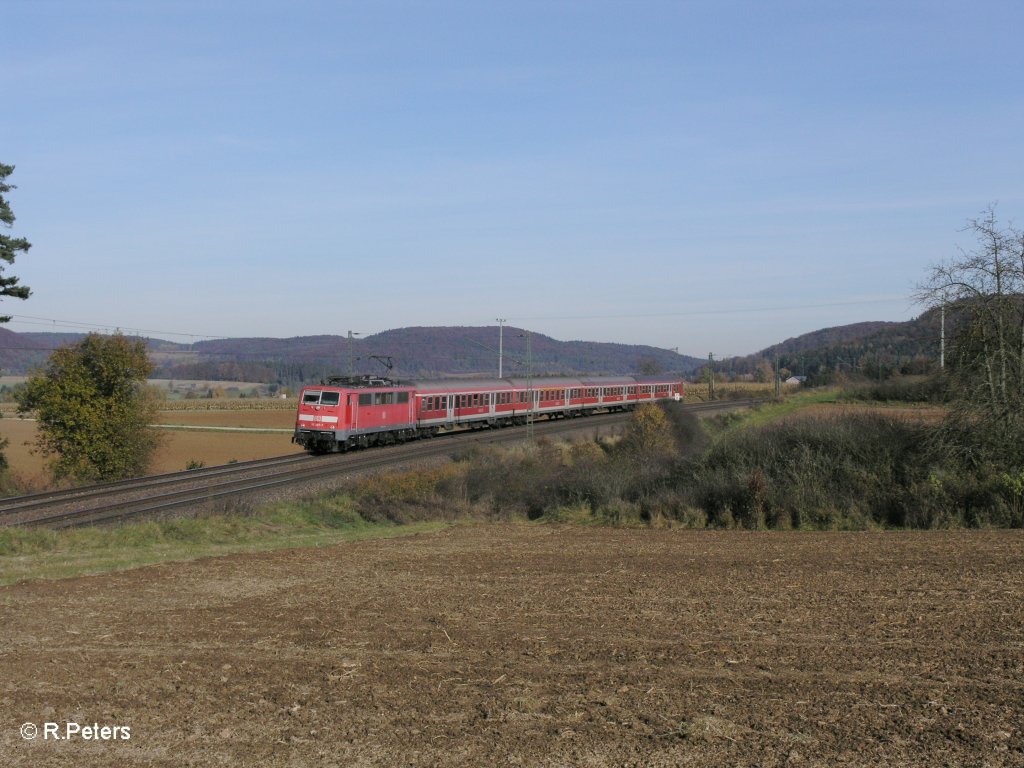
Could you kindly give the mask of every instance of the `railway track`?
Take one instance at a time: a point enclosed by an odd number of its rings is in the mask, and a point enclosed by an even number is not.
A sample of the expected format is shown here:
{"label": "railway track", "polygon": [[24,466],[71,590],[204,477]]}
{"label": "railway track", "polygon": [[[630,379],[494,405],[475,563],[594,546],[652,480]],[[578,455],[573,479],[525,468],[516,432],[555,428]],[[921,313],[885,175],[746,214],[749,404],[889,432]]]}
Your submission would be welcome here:
{"label": "railway track", "polygon": [[[457,432],[440,438],[350,453],[322,456],[292,455],[146,477],[88,487],[16,497],[0,501],[0,526],[65,528],[114,523],[132,519],[159,517],[187,507],[209,507],[215,503],[294,485],[307,484],[322,478],[352,475],[445,455],[473,446],[521,442],[529,439],[528,427]],[[628,419],[629,413],[612,413],[567,420],[539,421],[533,425],[534,438],[601,429],[617,425]],[[685,409],[697,412],[710,412],[746,407],[756,404],[758,400],[731,401],[688,404]]]}

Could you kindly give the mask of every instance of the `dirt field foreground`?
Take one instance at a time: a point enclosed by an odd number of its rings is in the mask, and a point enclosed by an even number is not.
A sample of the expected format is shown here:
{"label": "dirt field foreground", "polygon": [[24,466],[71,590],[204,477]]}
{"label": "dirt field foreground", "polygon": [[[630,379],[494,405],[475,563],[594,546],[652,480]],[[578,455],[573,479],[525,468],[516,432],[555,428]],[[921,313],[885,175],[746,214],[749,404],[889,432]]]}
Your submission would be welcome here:
{"label": "dirt field foreground", "polygon": [[620,530],[523,524],[455,527],[432,535],[165,565],[101,576],[0,589],[0,763],[6,766],[601,766],[1024,765],[1024,536],[1020,532],[768,533]]}

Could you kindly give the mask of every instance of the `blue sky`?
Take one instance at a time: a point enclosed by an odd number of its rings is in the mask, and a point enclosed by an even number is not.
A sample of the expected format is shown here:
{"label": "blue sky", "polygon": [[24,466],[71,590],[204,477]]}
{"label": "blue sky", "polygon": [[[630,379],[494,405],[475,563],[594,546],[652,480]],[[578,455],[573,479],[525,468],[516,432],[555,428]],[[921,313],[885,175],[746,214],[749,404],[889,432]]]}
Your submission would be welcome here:
{"label": "blue sky", "polygon": [[744,354],[809,330],[864,320],[900,320],[920,313],[908,297],[929,266],[971,245],[963,222],[993,202],[1004,221],[1024,217],[1024,70],[1019,51],[1024,5],[1018,2],[529,2],[400,2],[225,2],[0,0],[4,120],[0,124],[0,162],[13,164],[15,230],[34,244],[12,269],[35,293],[27,302],[4,301],[12,330],[74,330],[76,323],[207,336],[294,336],[424,325],[493,325],[496,317],[559,338],[651,344],[697,355]]}

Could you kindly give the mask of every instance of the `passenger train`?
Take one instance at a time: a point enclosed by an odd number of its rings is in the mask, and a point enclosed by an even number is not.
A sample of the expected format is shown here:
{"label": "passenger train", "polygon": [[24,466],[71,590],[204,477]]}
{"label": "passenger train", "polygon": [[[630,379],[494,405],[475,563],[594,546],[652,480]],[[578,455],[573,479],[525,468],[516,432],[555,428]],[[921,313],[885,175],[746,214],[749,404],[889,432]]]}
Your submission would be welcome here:
{"label": "passenger train", "polygon": [[683,399],[683,381],[664,376],[466,380],[394,382],[384,377],[333,377],[320,386],[306,386],[301,391],[293,440],[311,453],[336,452],[427,437],[462,428],[502,427],[526,424],[528,420],[544,417],[549,419],[585,416],[595,412],[633,409],[640,403]]}

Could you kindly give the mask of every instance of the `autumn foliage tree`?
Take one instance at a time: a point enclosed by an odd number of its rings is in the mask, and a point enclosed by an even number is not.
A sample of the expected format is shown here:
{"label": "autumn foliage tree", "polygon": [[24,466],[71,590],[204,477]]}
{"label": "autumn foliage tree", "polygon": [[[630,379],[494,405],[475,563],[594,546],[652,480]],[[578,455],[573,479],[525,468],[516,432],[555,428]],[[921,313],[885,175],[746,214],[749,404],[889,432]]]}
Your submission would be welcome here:
{"label": "autumn foliage tree", "polygon": [[152,368],[143,341],[129,339],[120,334],[108,336],[90,334],[77,344],[59,349],[51,356],[45,369],[31,377],[18,397],[20,413],[34,411],[38,421],[38,445],[45,455],[52,458],[52,468],[56,479],[71,478],[84,482],[109,481],[144,474],[160,438],[150,425],[154,420],[157,402],[144,383]]}

